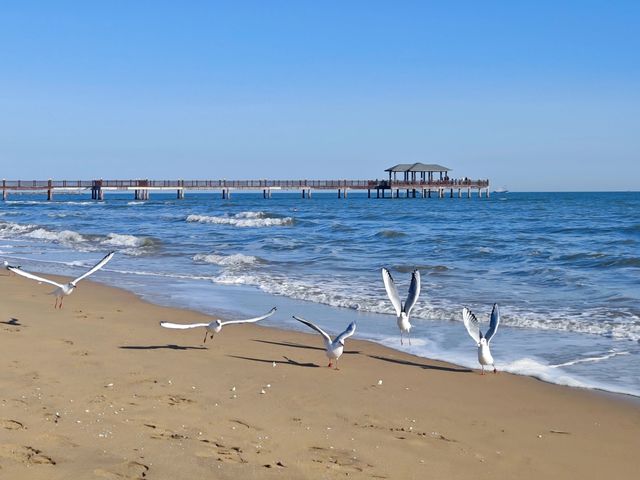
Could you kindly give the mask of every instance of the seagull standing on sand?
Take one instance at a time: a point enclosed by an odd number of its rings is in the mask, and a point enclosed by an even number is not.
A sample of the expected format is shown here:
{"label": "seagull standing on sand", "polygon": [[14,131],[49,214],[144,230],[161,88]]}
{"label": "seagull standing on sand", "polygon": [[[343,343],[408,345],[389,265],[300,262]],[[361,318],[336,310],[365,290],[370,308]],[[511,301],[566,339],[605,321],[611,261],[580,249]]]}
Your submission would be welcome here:
{"label": "seagull standing on sand", "polygon": [[498,304],[494,304],[491,315],[489,329],[484,336],[480,330],[478,321],[475,315],[467,308],[463,308],[463,318],[464,324],[470,336],[476,341],[478,348],[478,360],[482,368],[482,373],[484,376],[484,367],[489,365],[493,367],[493,372],[497,373],[494,363],[494,360],[491,354],[489,346],[490,341],[497,331],[500,320],[500,316]]}
{"label": "seagull standing on sand", "polygon": [[3,262],[3,266],[8,272],[9,270],[9,276],[12,273],[10,269],[13,268],[21,268],[20,266],[16,266],[10,265],[5,259]]}
{"label": "seagull standing on sand", "polygon": [[219,333],[224,325],[247,323],[254,323],[269,317],[274,314],[277,308],[273,307],[268,313],[262,316],[254,318],[239,320],[222,321],[218,319],[209,323],[179,324],[161,321],[160,326],[171,329],[187,329],[205,327],[205,334],[203,342],[204,344],[209,334],[213,340],[215,334]]}
{"label": "seagull standing on sand", "polygon": [[338,335],[333,342],[329,335],[316,325],[311,322],[297,316],[293,316],[293,318],[302,323],[315,330],[322,335],[325,344],[326,354],[329,359],[328,367],[332,367],[334,359],[335,361],[335,369],[338,370],[338,359],[343,353],[345,339],[353,335],[356,329],[356,323],[354,322],[350,323],[346,330]]}
{"label": "seagull standing on sand", "polygon": [[60,310],[63,305],[63,300],[64,296],[70,295],[77,286],[78,282],[99,270],[114,256],[115,252],[114,250],[106,255],[103,259],[82,275],[69,282],[66,284],[61,284],[56,282],[30,273],[18,268],[9,266],[7,269],[14,273],[30,279],[38,281],[40,283],[47,283],[57,287],[51,294],[56,296],[56,300],[54,308],[58,308],[58,300]]}
{"label": "seagull standing on sand", "polygon": [[415,305],[419,296],[421,288],[421,282],[420,273],[417,269],[413,271],[408,296],[403,306],[393,279],[390,273],[386,268],[382,268],[382,275],[386,291],[390,300],[393,305],[397,315],[397,324],[401,334],[401,345],[403,345],[403,334],[407,333],[409,341],[409,345],[411,345],[410,332],[412,326],[409,320],[411,311]]}

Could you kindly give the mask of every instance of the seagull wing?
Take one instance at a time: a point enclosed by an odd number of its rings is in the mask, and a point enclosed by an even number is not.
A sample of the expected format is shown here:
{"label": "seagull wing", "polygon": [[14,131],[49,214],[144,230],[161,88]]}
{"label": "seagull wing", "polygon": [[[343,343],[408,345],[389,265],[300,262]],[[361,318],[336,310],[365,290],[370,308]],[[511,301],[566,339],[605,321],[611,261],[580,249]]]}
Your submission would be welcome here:
{"label": "seagull wing", "polygon": [[463,310],[463,318],[464,324],[469,334],[475,342],[479,344],[482,337],[482,334],[479,328],[479,323],[476,317],[470,310],[465,307]]}
{"label": "seagull wing", "polygon": [[54,281],[32,274],[21,269],[20,268],[8,267],[8,271],[9,270],[18,275],[40,282],[50,284],[59,288],[64,288],[63,285]]}
{"label": "seagull wing", "polygon": [[210,324],[206,323],[183,324],[178,324],[169,322],[165,322],[164,321],[160,322],[160,326],[171,329],[187,329],[203,327],[206,327]]}
{"label": "seagull wing", "polygon": [[351,322],[345,331],[341,333],[336,337],[335,342],[344,343],[344,340],[354,334],[356,330],[356,324],[355,322]]}
{"label": "seagull wing", "polygon": [[313,329],[315,330],[323,336],[325,340],[326,341],[330,344],[332,341],[330,336],[320,328],[311,322],[304,319],[300,317],[294,316],[293,317],[293,318]]}
{"label": "seagull wing", "polygon": [[221,326],[229,325],[229,324],[252,323],[257,322],[273,315],[277,309],[278,308],[274,307],[266,314],[259,317],[252,318],[248,319],[237,320],[233,320],[222,322],[221,321]]}
{"label": "seagull wing", "polygon": [[396,312],[397,316],[400,316],[402,309],[400,298],[396,287],[392,277],[390,273],[386,268],[382,268],[382,274],[383,280],[387,294],[393,305]]}
{"label": "seagull wing", "polygon": [[498,305],[496,302],[493,306],[491,316],[489,329],[486,333],[485,337],[488,343],[490,341],[497,331],[500,321],[500,314]]}
{"label": "seagull wing", "polygon": [[87,277],[103,267],[107,262],[109,262],[114,255],[116,251],[111,251],[113,252],[108,253],[105,257],[88,271],[83,274],[72,281],[71,283],[75,284],[81,280]]}
{"label": "seagull wing", "polygon": [[421,280],[420,273],[417,269],[413,271],[409,292],[404,306],[404,311],[408,316],[416,303],[420,293],[421,287]]}

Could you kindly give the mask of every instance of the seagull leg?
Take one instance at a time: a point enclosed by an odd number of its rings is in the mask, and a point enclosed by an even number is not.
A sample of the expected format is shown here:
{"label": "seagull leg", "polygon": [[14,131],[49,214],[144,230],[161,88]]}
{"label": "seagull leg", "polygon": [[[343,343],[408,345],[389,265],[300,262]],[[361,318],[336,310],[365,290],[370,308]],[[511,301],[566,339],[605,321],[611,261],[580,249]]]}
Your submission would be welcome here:
{"label": "seagull leg", "polygon": [[206,343],[207,338],[208,334],[208,333],[205,329],[205,334],[204,338],[203,343]]}
{"label": "seagull leg", "polygon": [[335,370],[339,370],[338,365],[338,359],[336,359]]}
{"label": "seagull leg", "polygon": [[333,364],[331,360],[328,365],[328,368],[331,368]]}
{"label": "seagull leg", "polygon": [[54,309],[57,309],[58,303],[58,297],[55,297],[55,302]]}
{"label": "seagull leg", "polygon": [[62,309],[63,307],[63,301],[64,297],[62,297],[61,296],[60,301],[59,309]]}
{"label": "seagull leg", "polygon": [[401,345],[403,345],[403,333],[401,330]]}
{"label": "seagull leg", "polygon": [[410,332],[409,330],[408,335],[409,345],[411,345],[411,339]]}
{"label": "seagull leg", "polygon": [[493,373],[496,374],[497,374],[497,370],[494,364],[493,367]]}
{"label": "seagull leg", "polygon": [[484,375],[484,365],[481,365],[482,371],[481,370],[481,375]]}

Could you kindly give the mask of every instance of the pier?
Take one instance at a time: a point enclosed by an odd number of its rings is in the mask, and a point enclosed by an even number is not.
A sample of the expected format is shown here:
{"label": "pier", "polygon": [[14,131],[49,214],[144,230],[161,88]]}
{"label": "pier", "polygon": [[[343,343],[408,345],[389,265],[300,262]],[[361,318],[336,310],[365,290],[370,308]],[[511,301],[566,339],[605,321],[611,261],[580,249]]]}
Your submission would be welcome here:
{"label": "pier", "polygon": [[[112,180],[97,179],[89,180],[1,180],[2,200],[7,200],[11,193],[46,193],[47,200],[52,201],[56,194],[89,191],[93,200],[104,200],[107,192],[131,192],[135,200],[149,200],[151,192],[175,192],[177,199],[184,199],[186,191],[207,191],[220,192],[222,199],[230,199],[233,191],[260,191],[265,199],[272,198],[273,192],[286,191],[299,191],[302,199],[312,199],[312,191],[337,191],[337,197],[347,199],[352,191],[367,191],[367,198],[471,198],[473,193],[479,198],[490,196],[489,180],[453,179],[448,176],[449,169],[436,165],[414,164],[400,164],[386,170],[389,174],[389,178],[384,180],[215,180],[152,180],[146,179]],[[402,173],[402,178],[398,179],[398,173]]]}
{"label": "pier", "polygon": [[233,191],[261,191],[264,199],[272,198],[273,192],[286,191],[300,191],[301,198],[310,199],[313,191],[337,191],[337,197],[347,199],[351,191],[366,191],[368,198],[427,198],[462,197],[471,198],[473,192],[479,197],[489,196],[489,180],[466,180],[440,180],[429,182],[418,182],[367,180],[44,180],[2,180],[2,200],[7,200],[11,193],[45,193],[47,200],[52,201],[56,194],[83,191],[91,192],[92,200],[105,200],[105,193],[130,191],[136,200],[149,200],[151,192],[161,192],[174,191],[178,199],[184,198],[186,191],[218,191],[223,199],[230,199]]}

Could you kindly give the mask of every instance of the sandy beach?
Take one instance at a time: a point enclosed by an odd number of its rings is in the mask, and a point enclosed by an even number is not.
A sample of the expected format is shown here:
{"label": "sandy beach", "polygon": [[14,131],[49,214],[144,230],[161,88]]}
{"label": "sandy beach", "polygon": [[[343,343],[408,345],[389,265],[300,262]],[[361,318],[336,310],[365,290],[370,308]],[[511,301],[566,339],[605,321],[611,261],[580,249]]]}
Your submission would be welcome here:
{"label": "sandy beach", "polygon": [[88,282],[65,300],[64,310],[54,310],[49,286],[5,274],[0,276],[2,368],[0,375],[0,477],[15,479],[102,478],[112,479],[217,478],[354,478],[431,479],[547,478],[562,479],[631,478],[637,474],[636,452],[640,446],[640,404],[635,399],[548,384],[529,378],[506,374],[480,376],[479,372],[406,354],[353,338],[348,340],[340,371],[327,368],[320,337],[261,326],[230,326],[203,347],[201,330],[172,331],[159,328],[158,321],[205,322],[211,318],[196,312],[160,307],[145,302],[128,292]]}

